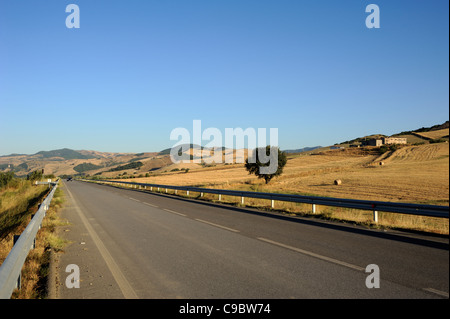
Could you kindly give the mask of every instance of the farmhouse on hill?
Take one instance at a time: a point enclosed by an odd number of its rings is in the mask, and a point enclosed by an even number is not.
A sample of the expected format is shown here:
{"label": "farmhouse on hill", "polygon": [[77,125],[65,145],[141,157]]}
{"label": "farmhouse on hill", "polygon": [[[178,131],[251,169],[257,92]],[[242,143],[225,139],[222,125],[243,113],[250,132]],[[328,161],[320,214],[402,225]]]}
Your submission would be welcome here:
{"label": "farmhouse on hill", "polygon": [[379,146],[393,144],[407,144],[407,138],[389,137],[384,137],[376,139],[375,138],[364,141],[362,141],[362,145],[365,146]]}
{"label": "farmhouse on hill", "polygon": [[391,137],[387,137],[382,139],[383,140],[383,144],[407,144],[407,138]]}

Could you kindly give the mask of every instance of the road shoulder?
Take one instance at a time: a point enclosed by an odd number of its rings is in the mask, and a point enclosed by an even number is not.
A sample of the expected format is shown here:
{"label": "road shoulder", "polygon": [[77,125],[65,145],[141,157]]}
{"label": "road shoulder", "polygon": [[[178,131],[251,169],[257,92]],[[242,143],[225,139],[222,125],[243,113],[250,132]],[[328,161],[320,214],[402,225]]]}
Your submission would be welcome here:
{"label": "road shoulder", "polygon": [[[108,267],[83,220],[79,213],[80,208],[75,200],[66,186],[66,204],[61,213],[61,218],[68,220],[68,225],[58,227],[58,235],[69,242],[62,252],[54,253],[52,257],[52,265],[50,273],[49,298],[52,299],[123,299],[124,295]],[[75,277],[77,267],[79,270],[79,283]]]}

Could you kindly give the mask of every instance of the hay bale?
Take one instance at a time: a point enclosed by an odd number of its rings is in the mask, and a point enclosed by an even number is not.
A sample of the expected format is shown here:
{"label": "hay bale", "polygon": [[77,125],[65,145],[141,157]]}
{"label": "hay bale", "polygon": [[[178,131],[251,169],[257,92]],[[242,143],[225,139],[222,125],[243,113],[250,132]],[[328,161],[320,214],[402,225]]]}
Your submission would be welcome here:
{"label": "hay bale", "polygon": [[337,185],[341,185],[342,183],[343,182],[339,179],[338,179],[334,181],[334,184]]}
{"label": "hay bale", "polygon": [[384,164],[383,160],[382,162],[381,160],[379,163],[380,166],[383,166]]}

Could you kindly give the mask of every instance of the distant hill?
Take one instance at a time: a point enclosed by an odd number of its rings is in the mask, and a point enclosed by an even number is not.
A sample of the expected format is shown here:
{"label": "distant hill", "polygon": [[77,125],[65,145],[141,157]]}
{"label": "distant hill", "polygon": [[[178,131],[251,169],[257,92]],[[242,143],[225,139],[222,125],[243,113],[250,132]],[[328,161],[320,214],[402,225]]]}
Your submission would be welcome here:
{"label": "distant hill", "polygon": [[[283,150],[283,152],[290,153],[298,153],[310,151],[320,148],[322,148],[322,146],[316,146],[312,147],[306,147],[298,149],[287,150]],[[185,147],[186,149],[190,149],[194,148],[195,145],[197,149],[201,149],[201,150],[205,149],[205,147],[193,144],[185,144],[183,145],[178,145],[177,148]],[[158,155],[166,155],[170,154],[171,148],[167,148],[169,149],[165,149],[159,152]],[[222,151],[226,150],[226,148],[225,147],[221,147]]]}
{"label": "distant hill", "polygon": [[[203,150],[205,149],[209,149],[202,146],[195,144],[190,143],[192,144],[181,144],[176,146],[176,148],[180,150],[180,149],[184,148],[185,149],[192,149],[194,148]],[[171,151],[172,148],[168,148],[163,150],[158,153],[158,155],[169,155]],[[225,147],[221,147],[222,151],[226,149]],[[212,149],[211,147],[210,149]]]}
{"label": "distant hill", "polygon": [[447,121],[442,124],[436,125],[429,127],[423,127],[415,130],[409,131],[405,131],[400,133],[394,134],[394,136],[403,135],[414,133],[420,133],[434,131],[445,129],[447,129],[450,127],[449,122],[450,121]]}
{"label": "distant hill", "polygon": [[299,153],[311,151],[317,149],[322,148],[322,146],[316,146],[312,147],[306,147],[298,149],[288,150],[283,150],[283,152],[288,153]]}
{"label": "distant hill", "polygon": [[[405,131],[391,135],[391,136],[396,137],[404,137],[408,139],[408,143],[420,143],[427,142],[434,139],[444,138],[448,138],[449,122],[448,120],[442,124],[435,125],[430,127],[424,127],[414,130],[409,131]],[[380,139],[378,138],[388,137],[388,135],[380,134],[367,135],[369,136],[360,137],[350,140],[334,144],[336,145],[353,144],[357,144],[363,141],[375,138]]]}
{"label": "distant hill", "polygon": [[374,135],[363,136],[365,137],[360,137],[347,141],[346,141],[339,143],[334,144],[334,145],[351,144],[355,144],[360,143],[363,141],[371,139],[377,139],[385,137],[387,137],[386,135],[380,134],[372,134]]}
{"label": "distant hill", "polygon": [[[191,149],[195,147],[201,149],[199,148],[203,149],[204,148],[198,145],[194,144],[190,143],[192,144],[186,144],[176,145],[177,149],[185,148],[186,149]],[[172,148],[168,148],[163,150],[158,153],[158,155],[169,155],[173,147]]]}
{"label": "distant hill", "polygon": [[137,154],[121,153],[113,153],[81,150],[79,151],[66,148],[47,151],[41,151],[31,155],[23,154],[17,154],[5,155],[0,157],[0,171],[12,171],[18,176],[24,176],[36,170],[44,169],[45,174],[66,175],[74,175],[82,173],[90,173],[112,168],[119,165],[128,163],[130,161],[137,160],[138,155],[140,159],[148,158],[156,153],[143,153]]}
{"label": "distant hill", "polygon": [[449,121],[447,121],[442,124],[436,125],[429,127],[424,127],[414,130],[401,132],[392,136],[398,137],[402,137],[407,138],[408,142],[414,144],[433,143],[438,142],[449,139]]}
{"label": "distant hill", "polygon": [[49,158],[58,157],[62,158],[66,160],[77,159],[90,159],[95,158],[95,156],[89,155],[83,155],[82,153],[66,148],[62,149],[49,151],[41,151],[33,155],[39,155],[43,157],[44,158]]}
{"label": "distant hill", "polygon": [[[0,156],[0,172],[12,171],[18,176],[24,176],[36,170],[44,169],[46,174],[52,174],[61,176],[82,174],[99,175],[110,177],[127,175],[132,176],[146,175],[148,173],[159,173],[187,169],[201,169],[211,167],[204,162],[175,164],[170,159],[170,148],[158,152],[126,153],[103,152],[91,150],[73,150],[68,148],[56,149],[58,150],[41,151],[31,155],[23,154],[13,154]],[[398,133],[392,136],[406,137],[411,144],[424,144],[448,141],[449,137],[449,120],[441,124]],[[205,155],[200,151],[207,149],[194,144],[178,145],[188,150],[192,160],[199,159]],[[378,138],[387,136],[382,134],[374,134],[335,144],[341,147],[347,147],[351,144],[358,143],[371,138]],[[331,145],[325,147],[317,146],[283,150],[287,153],[304,153],[332,147]],[[229,155],[238,156],[236,150],[222,148],[223,156]],[[245,158],[248,154],[240,155]]]}
{"label": "distant hill", "polygon": [[3,157],[16,157],[25,156],[28,154],[22,154],[12,153],[14,154],[5,155],[1,155],[0,158]]}

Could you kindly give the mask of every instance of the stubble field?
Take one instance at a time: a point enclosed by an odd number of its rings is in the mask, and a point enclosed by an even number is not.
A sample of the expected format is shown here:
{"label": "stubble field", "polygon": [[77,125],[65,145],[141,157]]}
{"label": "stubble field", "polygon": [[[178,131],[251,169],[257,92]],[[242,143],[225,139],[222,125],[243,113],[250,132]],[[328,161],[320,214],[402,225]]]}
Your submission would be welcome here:
{"label": "stubble field", "polygon": [[[289,155],[283,174],[266,185],[264,181],[248,174],[243,164],[224,165],[220,164],[214,167],[202,168],[199,164],[197,169],[191,165],[190,172],[168,172],[145,178],[134,178],[129,181],[170,185],[184,185],[204,187],[269,192],[288,193],[369,200],[449,205],[449,143],[437,143],[412,146],[405,146],[392,152],[389,151],[382,155],[378,154],[376,150],[353,148],[326,151],[315,154],[301,154]],[[407,220],[405,227],[448,234],[448,219],[430,219],[425,222],[423,217],[384,213],[380,219],[380,225],[393,226],[393,219]],[[316,212],[321,213],[328,218],[335,218],[371,224],[371,212],[359,212],[321,206]],[[310,210],[306,205],[287,203],[278,203],[277,208],[290,213],[304,213]],[[245,204],[255,206],[268,206],[263,200],[248,199]],[[336,178],[342,181],[341,185],[334,185]]]}

